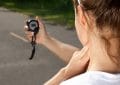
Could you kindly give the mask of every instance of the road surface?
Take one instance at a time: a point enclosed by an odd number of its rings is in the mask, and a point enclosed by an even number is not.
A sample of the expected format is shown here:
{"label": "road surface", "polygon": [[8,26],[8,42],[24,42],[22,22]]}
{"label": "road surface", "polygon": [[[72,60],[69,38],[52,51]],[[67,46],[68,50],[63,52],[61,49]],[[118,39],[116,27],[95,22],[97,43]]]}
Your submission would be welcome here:
{"label": "road surface", "polygon": [[[37,48],[36,54],[33,60],[31,61],[28,59],[31,53],[31,49],[32,49],[30,44],[25,38],[24,29],[23,29],[25,18],[26,17],[22,14],[14,12],[12,12],[6,9],[2,8],[0,8],[0,85],[43,85],[43,83],[54,75],[61,67],[65,66],[64,62],[60,60],[60,59],[43,46],[39,45]],[[80,46],[79,46],[79,42],[77,39],[75,31],[66,30],[64,26],[55,25],[55,26],[45,22],[47,30],[51,35],[60,40],[66,43],[68,43],[77,46],[82,47]]]}

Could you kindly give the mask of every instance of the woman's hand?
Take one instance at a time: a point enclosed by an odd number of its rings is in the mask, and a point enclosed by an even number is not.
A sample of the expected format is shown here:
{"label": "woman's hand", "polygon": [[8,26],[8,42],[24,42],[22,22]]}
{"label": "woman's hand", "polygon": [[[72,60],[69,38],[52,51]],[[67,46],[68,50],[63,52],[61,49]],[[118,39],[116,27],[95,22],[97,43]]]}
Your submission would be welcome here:
{"label": "woman's hand", "polygon": [[[47,32],[45,28],[45,26],[41,20],[37,17],[36,16],[36,20],[38,20],[39,24],[39,28],[40,26],[38,34],[36,36],[36,43],[41,44],[43,44],[49,37]],[[28,39],[29,40],[31,41],[32,40],[33,32],[29,31],[28,30],[28,26],[26,24],[25,26],[24,29],[25,27],[25,32]]]}
{"label": "woman's hand", "polygon": [[74,53],[74,54],[67,66],[61,69],[57,74],[44,84],[45,85],[58,85],[63,81],[73,77],[86,71],[87,66],[88,68],[89,61],[89,57],[87,53],[88,51],[88,47],[85,47],[79,52]]}
{"label": "woman's hand", "polygon": [[88,66],[90,58],[89,59],[88,52],[88,47],[86,46],[80,51],[78,51],[73,54],[73,56],[68,64],[65,68],[66,72],[65,70],[65,79],[68,79],[84,72],[85,72]]}

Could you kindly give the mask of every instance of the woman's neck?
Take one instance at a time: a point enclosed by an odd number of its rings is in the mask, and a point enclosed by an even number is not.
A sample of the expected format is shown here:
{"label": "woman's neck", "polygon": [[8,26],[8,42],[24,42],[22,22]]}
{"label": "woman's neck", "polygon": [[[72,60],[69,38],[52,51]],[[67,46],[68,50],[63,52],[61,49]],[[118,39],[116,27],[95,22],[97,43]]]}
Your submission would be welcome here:
{"label": "woman's neck", "polygon": [[[120,69],[117,68],[120,68],[120,66],[114,62],[113,61],[109,55],[108,54],[106,50],[106,44],[102,41],[101,40],[101,39],[94,36],[94,38],[93,36],[91,42],[89,42],[89,50],[88,54],[90,57],[90,63],[88,67],[88,71],[91,70],[103,71],[113,73],[120,72]],[[120,65],[120,62],[116,62],[119,63]]]}

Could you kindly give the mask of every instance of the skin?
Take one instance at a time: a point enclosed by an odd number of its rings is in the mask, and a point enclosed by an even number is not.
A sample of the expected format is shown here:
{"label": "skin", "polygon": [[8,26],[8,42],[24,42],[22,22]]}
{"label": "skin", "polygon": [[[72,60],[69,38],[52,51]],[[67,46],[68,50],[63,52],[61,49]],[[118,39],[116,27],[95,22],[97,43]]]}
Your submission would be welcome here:
{"label": "skin", "polygon": [[[52,78],[47,82],[43,85],[58,85],[64,80],[66,80],[79,74],[83,72],[85,72],[85,67],[87,67],[86,71],[102,71],[110,73],[119,73],[120,71],[119,66],[120,68],[120,62],[118,61],[117,60],[115,64],[113,61],[107,53],[105,47],[106,47],[105,44],[100,37],[99,32],[96,27],[95,24],[95,18],[91,15],[90,14],[92,13],[85,12],[80,5],[77,8],[78,12],[75,15],[75,23],[78,36],[78,37],[82,43],[84,47],[87,46],[88,50],[84,51],[83,53],[84,54],[83,56],[80,52],[78,57],[73,56],[67,66],[63,68]],[[113,48],[113,52],[114,52],[116,48]],[[114,43],[116,42],[111,42]],[[97,47],[97,51],[96,49]],[[80,51],[82,52],[82,50]],[[79,66],[79,70],[78,68]],[[85,52],[85,55],[84,53]]]}
{"label": "skin", "polygon": [[67,65],[68,66],[66,66],[60,70],[59,71],[59,72],[48,81],[43,85],[58,85],[63,81],[73,77],[84,72],[85,72],[89,62],[89,58],[86,54],[87,50],[88,52],[88,47],[84,47],[81,51],[74,53],[74,54],[70,61]]}
{"label": "skin", "polygon": [[[84,72],[85,71],[87,67],[89,62],[89,58],[86,54],[86,53],[88,49],[88,47],[87,46],[80,50],[80,49],[71,45],[63,43],[64,42],[61,42],[58,40],[50,36],[47,32],[44,25],[41,20],[37,17],[36,18],[37,21],[38,19],[40,27],[41,28],[39,33],[37,34],[36,41],[37,43],[42,45],[44,46],[57,55],[58,55],[59,59],[60,58],[67,63],[69,63],[66,67],[62,68],[58,73],[59,74],[57,74],[47,82],[46,81],[45,85],[58,85],[63,79],[65,80],[79,74]],[[30,42],[33,34],[34,33],[27,31],[28,27],[26,25],[25,27],[25,32],[27,36],[28,40],[30,40]],[[78,70],[78,65],[81,68],[79,69]],[[72,69],[74,66],[74,70]],[[85,55],[85,59],[84,57]]]}
{"label": "skin", "polygon": [[[78,12],[77,10],[77,14],[75,10],[75,21],[76,31],[79,39],[83,45],[83,49],[81,51],[77,48],[73,46],[65,44],[55,39],[50,37],[47,33],[43,24],[39,21],[40,22],[40,26],[43,26],[43,32],[41,31],[37,36],[37,43],[45,46],[60,57],[62,59],[68,63],[68,65],[60,70],[56,75],[43,85],[58,85],[64,80],[66,80],[77,75],[82,73],[86,71],[102,71],[112,73],[119,73],[120,71],[120,62],[118,61],[117,60],[115,64],[113,61],[107,53],[105,44],[106,45],[100,37],[98,29],[95,24],[95,17],[91,14],[93,13],[87,12],[83,10],[81,5],[78,5],[77,8]],[[61,53],[63,49],[69,52],[64,54],[64,51],[62,54],[64,55],[61,55]],[[29,35],[29,32],[27,35],[30,40],[31,38],[31,36],[32,34]],[[116,48],[112,48],[113,52],[114,52]],[[73,55],[73,54],[76,50],[77,52],[77,53]],[[56,52],[56,48],[58,49]],[[112,43],[114,43],[113,41]],[[96,49],[97,47],[97,51]],[[67,54],[67,58],[66,56]],[[53,43],[55,44],[52,44]]]}
{"label": "skin", "polygon": [[63,68],[53,77],[47,82],[43,85],[58,85],[63,81],[75,76],[82,73],[86,71],[87,67],[88,67],[90,58],[88,54],[89,47],[88,46],[88,36],[87,29],[88,25],[84,23],[86,22],[85,21],[86,17],[83,16],[85,15],[81,7],[79,6],[77,7],[78,11],[75,15],[75,23],[77,34],[79,39],[83,45],[84,46],[82,50],[75,53],[74,54],[71,59],[67,66],[66,66]]}
{"label": "skin", "polygon": [[[41,20],[40,21],[38,17],[36,17],[36,20],[38,20],[40,25],[41,30],[40,31],[37,35],[36,41],[37,43],[42,45],[44,46],[57,55],[64,61],[67,63],[69,63],[66,67],[62,68],[58,73],[59,74],[57,74],[47,82],[46,81],[45,85],[57,85],[62,81],[72,77],[79,74],[84,72],[86,69],[88,65],[89,61],[89,57],[87,55],[88,46],[87,46],[80,50],[80,49],[71,45],[69,45],[59,41],[56,39],[52,37],[47,33],[44,25]],[[28,27],[26,25],[25,28],[25,32],[27,36],[27,37],[31,42],[31,38],[33,34],[32,32],[27,31]],[[78,65],[81,68],[79,69],[78,70]],[[74,66],[74,71],[73,69]]]}
{"label": "skin", "polygon": [[[42,22],[42,20],[40,20],[37,16],[36,19],[37,20],[39,21],[40,30],[36,37],[36,41],[37,43],[42,45],[49,49],[49,50],[55,54],[61,59],[67,63],[69,62],[74,52],[80,50],[80,49],[76,47],[62,42],[50,36],[47,32],[45,26]],[[33,33],[29,31],[28,32],[28,28],[29,27],[25,26],[25,32],[28,39],[29,40],[31,41]]]}

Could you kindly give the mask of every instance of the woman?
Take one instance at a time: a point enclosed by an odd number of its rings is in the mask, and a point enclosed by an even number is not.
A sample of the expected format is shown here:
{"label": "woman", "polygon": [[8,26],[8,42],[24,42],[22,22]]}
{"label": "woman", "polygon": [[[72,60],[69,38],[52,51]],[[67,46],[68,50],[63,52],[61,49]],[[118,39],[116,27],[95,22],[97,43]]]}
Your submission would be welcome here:
{"label": "woman", "polygon": [[89,66],[88,64],[87,72],[86,72],[82,74],[65,81],[59,85],[119,85],[120,83],[120,1],[118,0],[81,0],[81,4],[80,1],[74,0],[76,12],[75,21],[77,31],[80,37],[80,39],[83,45],[88,45],[88,52],[87,52],[90,57]]}
{"label": "woman", "polygon": [[[51,80],[46,83],[46,85],[94,85],[119,85],[120,81],[120,52],[119,54],[120,48],[120,33],[119,35],[120,29],[120,1],[118,0],[80,0],[82,1],[77,0],[73,0],[75,8],[75,25],[79,40],[80,40],[84,47],[81,52],[78,52],[73,55],[73,57],[70,57],[74,52],[79,50],[79,49],[72,46],[68,45],[65,44],[66,47],[62,47],[66,50],[69,50],[67,54],[66,55],[59,53],[62,51],[57,52],[52,48],[59,48],[56,50],[60,50],[63,45],[58,42],[54,44],[57,46],[50,47],[52,46],[49,42],[53,41],[57,41],[51,38],[51,41],[46,41],[47,44],[45,46],[47,47],[59,56],[64,60],[69,62],[67,66],[58,72],[58,74],[54,76]],[[38,37],[38,42],[39,44],[40,40]],[[79,75],[78,76],[78,74],[82,73],[83,74]],[[63,57],[67,55],[68,57]],[[84,71],[87,71],[83,73],[82,72]],[[68,48],[70,47],[71,49]]]}

